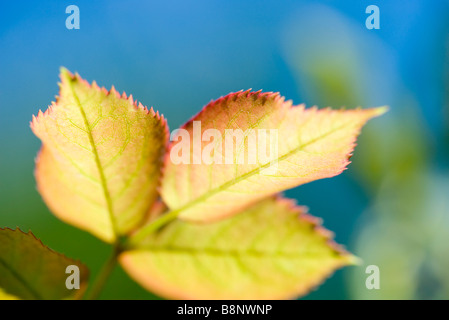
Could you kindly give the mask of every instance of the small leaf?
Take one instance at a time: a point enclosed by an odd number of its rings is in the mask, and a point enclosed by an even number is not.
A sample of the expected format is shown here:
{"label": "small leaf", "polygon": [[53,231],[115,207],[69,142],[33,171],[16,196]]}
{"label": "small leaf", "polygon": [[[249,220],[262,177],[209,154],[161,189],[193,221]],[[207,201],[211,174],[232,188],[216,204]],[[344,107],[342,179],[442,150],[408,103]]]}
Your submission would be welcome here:
{"label": "small leaf", "polygon": [[121,264],[136,281],[149,290],[166,297],[178,299],[278,299],[291,298],[305,294],[322,281],[337,268],[353,263],[356,259],[330,240],[331,233],[318,225],[319,220],[304,213],[306,208],[295,206],[292,201],[276,198],[268,198],[251,207],[243,213],[222,221],[210,224],[193,224],[177,220],[146,238],[139,248],[123,253],[120,257]]}
{"label": "small leaf", "polygon": [[[74,298],[81,297],[86,288],[88,276],[88,271],[87,267],[77,261],[68,258],[61,254],[55,252],[42,244],[31,232],[25,233],[18,229],[14,230],[6,228],[0,228],[0,299],[50,299],[48,300]],[[71,265],[75,265],[79,268],[80,284],[80,289],[69,290],[66,286],[66,280],[71,275],[66,273],[66,268]]]}
{"label": "small leaf", "polygon": [[113,87],[108,93],[104,88],[100,89],[95,82],[91,86],[77,75],[73,75],[63,68],[61,74],[60,95],[45,113],[39,112],[38,116],[33,118],[31,126],[33,131],[44,143],[36,161],[36,177],[39,191],[54,214],[66,222],[89,231],[105,241],[112,242],[119,236],[126,234],[143,222],[146,212],[156,199],[161,159],[168,137],[168,131],[165,119],[153,111],[133,101],[132,96],[119,95]]}
{"label": "small leaf", "polygon": [[[182,219],[194,221],[209,221],[229,216],[270,195],[314,180],[331,177],[340,174],[349,163],[349,158],[354,148],[356,138],[362,126],[371,118],[383,114],[387,108],[344,110],[336,110],[311,108],[307,109],[302,105],[293,107],[290,101],[285,102],[278,94],[245,91],[230,94],[210,103],[197,115],[181,128],[170,147],[166,157],[161,190],[161,194],[168,207]],[[243,133],[243,139],[237,140],[234,151],[226,146],[226,139],[240,129]],[[265,132],[265,140],[257,140],[262,136],[260,132]],[[182,155],[183,148],[188,150],[188,156]],[[268,132],[278,139],[267,138]],[[262,145],[260,141],[271,141]],[[188,137],[187,144],[184,137]]]}

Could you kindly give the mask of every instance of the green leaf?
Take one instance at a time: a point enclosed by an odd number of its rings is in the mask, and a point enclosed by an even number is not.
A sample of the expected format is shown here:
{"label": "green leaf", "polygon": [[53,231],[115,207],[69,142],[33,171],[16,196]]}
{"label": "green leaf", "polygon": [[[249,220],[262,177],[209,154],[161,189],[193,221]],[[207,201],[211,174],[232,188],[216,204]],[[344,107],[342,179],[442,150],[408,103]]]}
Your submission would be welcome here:
{"label": "green leaf", "polygon": [[117,238],[130,232],[144,221],[147,210],[158,197],[157,188],[159,180],[161,160],[168,138],[168,131],[165,119],[124,94],[120,95],[113,87],[109,92],[99,87],[95,82],[91,85],[77,75],[73,75],[63,68],[61,74],[60,95],[45,113],[39,112],[38,116],[33,118],[31,126],[33,131],[43,142],[43,146],[37,158],[35,174],[39,191],[46,203],[55,215],[66,222],[88,231],[107,242],[114,242]]}
{"label": "green leaf", "polygon": [[[11,299],[15,298],[24,299],[43,299],[47,300],[60,299],[77,298],[81,296],[85,290],[89,273],[87,267],[79,262],[68,258],[61,254],[55,252],[47,247],[30,232],[25,233],[18,229],[14,230],[7,228],[0,228],[0,299]],[[66,268],[72,265],[79,267],[80,285],[80,289],[69,290],[66,286],[66,280],[72,273],[66,273]]]}
{"label": "green leaf", "polygon": [[332,241],[330,232],[319,226],[319,220],[305,213],[305,208],[295,206],[293,202],[285,199],[271,197],[260,202],[240,214],[219,222],[207,224],[196,224],[177,220],[145,239],[139,248],[125,252],[120,257],[121,265],[136,281],[146,288],[168,298],[183,299],[274,299],[293,298],[305,294],[320,283],[336,269],[355,262],[355,258]]}

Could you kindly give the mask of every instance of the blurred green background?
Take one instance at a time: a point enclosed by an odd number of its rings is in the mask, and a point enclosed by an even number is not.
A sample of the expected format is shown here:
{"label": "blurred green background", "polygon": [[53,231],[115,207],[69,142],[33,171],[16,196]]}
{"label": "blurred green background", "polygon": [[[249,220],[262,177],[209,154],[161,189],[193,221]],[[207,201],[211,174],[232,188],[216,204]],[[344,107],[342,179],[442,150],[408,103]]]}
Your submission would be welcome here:
{"label": "blurred green background", "polygon": [[[363,259],[363,265],[341,270],[305,299],[449,299],[449,129],[449,1],[443,1],[285,1],[148,1],[28,1],[0,2],[0,226],[18,227],[26,231],[30,229],[48,246],[71,257],[80,259],[90,267],[93,279],[111,250],[108,246],[86,233],[60,222],[49,212],[36,190],[33,174],[34,158],[41,144],[28,127],[33,113],[46,109],[57,93],[58,69],[62,66],[102,85],[130,93],[145,105],[153,106],[167,117],[172,131],[197,112],[208,102],[230,92],[248,88],[278,91],[296,104],[341,107],[390,105],[390,113],[369,123],[364,129],[348,170],[336,178],[322,180],[287,191],[286,195],[309,207],[311,214],[324,218],[324,226],[336,233],[336,240]],[[146,299],[155,297],[135,284],[120,268],[116,269],[101,297],[117,299]],[[369,291],[365,285],[367,265],[379,265],[381,289]],[[373,3],[380,8],[380,30],[367,30],[365,8]],[[71,4],[80,7],[80,30],[67,30],[65,8]]]}

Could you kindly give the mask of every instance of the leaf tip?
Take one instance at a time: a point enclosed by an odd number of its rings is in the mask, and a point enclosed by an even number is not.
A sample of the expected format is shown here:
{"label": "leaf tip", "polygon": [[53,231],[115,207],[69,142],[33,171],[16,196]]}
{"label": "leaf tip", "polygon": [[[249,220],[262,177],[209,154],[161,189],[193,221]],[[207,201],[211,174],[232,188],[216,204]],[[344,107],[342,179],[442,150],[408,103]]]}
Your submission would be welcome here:
{"label": "leaf tip", "polygon": [[378,117],[384,114],[389,111],[389,107],[385,105],[386,106],[382,106],[369,109],[367,109],[371,111],[370,112],[371,118]]}
{"label": "leaf tip", "polygon": [[356,256],[351,254],[347,254],[346,257],[346,263],[347,261],[348,265],[359,266],[363,264],[363,260],[360,258]]}
{"label": "leaf tip", "polygon": [[74,74],[70,72],[67,68],[63,67],[60,67],[60,78],[62,82],[63,83],[71,80],[75,78]]}

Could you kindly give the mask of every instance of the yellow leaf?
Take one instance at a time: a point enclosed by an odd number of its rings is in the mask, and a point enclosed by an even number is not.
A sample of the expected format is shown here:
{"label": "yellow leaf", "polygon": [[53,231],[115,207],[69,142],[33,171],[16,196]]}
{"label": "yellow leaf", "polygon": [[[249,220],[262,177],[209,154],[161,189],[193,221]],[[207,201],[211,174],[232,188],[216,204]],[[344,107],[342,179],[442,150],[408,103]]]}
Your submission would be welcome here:
{"label": "yellow leaf", "polygon": [[319,220],[305,213],[304,207],[297,207],[289,200],[271,197],[260,202],[240,214],[219,222],[208,224],[197,224],[176,220],[159,231],[147,237],[138,248],[122,253],[119,259],[126,271],[139,283],[147,289],[168,298],[183,299],[278,299],[293,298],[305,294],[320,283],[336,269],[355,262],[355,258],[343,250],[330,239],[331,233],[319,225]]}
{"label": "yellow leaf", "polygon": [[[30,232],[24,233],[18,229],[14,230],[6,228],[0,228],[0,299],[49,300],[61,299],[80,298],[86,289],[89,272],[86,266],[77,261],[68,258],[63,255],[53,251],[47,247]],[[69,277],[75,274],[74,268],[77,268],[75,277],[79,277],[76,281],[77,288],[67,288],[67,280],[72,286],[76,282]]]}
{"label": "yellow leaf", "polygon": [[107,242],[113,242],[117,237],[128,233],[142,222],[148,209],[156,199],[160,168],[160,159],[165,149],[168,133],[165,119],[158,114],[133,101],[132,96],[120,95],[113,88],[108,92],[103,88],[99,88],[95,82],[91,86],[77,75],[73,75],[63,68],[61,74],[60,95],[45,113],[39,112],[38,116],[33,118],[31,126],[33,131],[44,143],[36,161],[36,177],[39,191],[54,214],[66,222],[88,231]]}
{"label": "yellow leaf", "polygon": [[[385,107],[372,109],[338,110],[310,108],[306,109],[303,105],[295,106],[277,94],[245,91],[230,94],[210,103],[197,115],[181,128],[170,147],[165,160],[161,192],[163,199],[172,211],[171,216],[192,221],[210,221],[229,216],[270,195],[314,180],[331,177],[340,174],[349,163],[349,158],[354,148],[356,138],[361,128],[370,118],[381,115],[386,111]],[[235,145],[230,148],[225,144],[234,141]],[[233,140],[239,133],[242,138]],[[265,133],[265,140],[259,140]]]}

